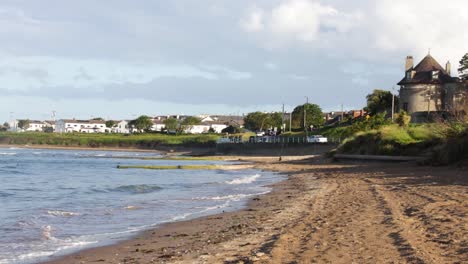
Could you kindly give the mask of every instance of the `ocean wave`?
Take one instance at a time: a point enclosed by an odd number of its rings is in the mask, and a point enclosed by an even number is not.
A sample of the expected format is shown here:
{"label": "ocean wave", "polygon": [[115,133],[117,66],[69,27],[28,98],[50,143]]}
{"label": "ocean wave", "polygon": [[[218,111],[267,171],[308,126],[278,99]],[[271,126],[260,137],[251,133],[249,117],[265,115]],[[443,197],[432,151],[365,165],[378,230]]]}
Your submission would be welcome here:
{"label": "ocean wave", "polygon": [[241,199],[264,194],[269,193],[269,191],[264,192],[249,194],[235,194],[223,196],[204,197],[201,197],[193,198],[193,200],[226,200],[237,201],[241,200]]}
{"label": "ocean wave", "polygon": [[6,197],[13,196],[13,194],[5,192],[1,192],[0,190],[0,197]]}
{"label": "ocean wave", "polygon": [[224,183],[234,185],[245,184],[249,184],[254,182],[262,175],[258,174],[256,174],[254,175],[242,178],[235,179],[230,181],[227,181]]}
{"label": "ocean wave", "polygon": [[13,156],[18,154],[14,152],[13,152],[0,152],[0,155],[7,156]]}
{"label": "ocean wave", "polygon": [[48,213],[46,214],[53,216],[58,216],[69,217],[81,215],[79,213],[63,211],[59,210],[50,210],[46,212]]}
{"label": "ocean wave", "polygon": [[124,192],[134,194],[140,194],[149,193],[161,190],[163,188],[159,186],[151,184],[143,184],[139,185],[125,185],[110,189],[108,189],[108,191],[115,192]]}

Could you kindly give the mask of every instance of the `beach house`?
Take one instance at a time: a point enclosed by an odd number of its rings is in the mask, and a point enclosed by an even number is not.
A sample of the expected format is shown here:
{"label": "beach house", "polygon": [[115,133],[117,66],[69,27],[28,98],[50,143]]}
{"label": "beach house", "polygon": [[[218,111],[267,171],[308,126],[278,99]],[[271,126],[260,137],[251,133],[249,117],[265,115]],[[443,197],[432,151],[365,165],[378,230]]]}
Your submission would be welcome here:
{"label": "beach house", "polygon": [[463,91],[462,81],[457,77],[451,76],[451,65],[448,61],[444,68],[429,54],[420,62],[414,67],[414,61],[412,56],[407,56],[405,64],[405,75],[402,80],[398,83],[400,87],[399,95],[400,99],[400,109],[405,111],[411,115],[411,122],[425,122],[436,117],[446,118],[452,115],[460,109],[461,105],[461,95]]}

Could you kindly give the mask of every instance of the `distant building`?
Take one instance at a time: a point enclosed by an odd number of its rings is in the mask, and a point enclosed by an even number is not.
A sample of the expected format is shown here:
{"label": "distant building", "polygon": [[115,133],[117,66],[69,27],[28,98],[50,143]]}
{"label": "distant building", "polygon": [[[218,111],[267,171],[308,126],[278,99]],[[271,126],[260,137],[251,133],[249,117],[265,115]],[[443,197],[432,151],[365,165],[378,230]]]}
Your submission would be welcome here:
{"label": "distant building", "polygon": [[400,85],[400,109],[405,111],[410,114],[412,118],[412,122],[425,122],[432,116],[447,116],[461,107],[459,95],[463,89],[459,78],[451,76],[451,65],[448,61],[444,69],[429,53],[418,65],[414,66],[413,57],[409,55],[406,59],[405,68],[405,75],[398,85]]}
{"label": "distant building", "polygon": [[56,132],[61,133],[70,133],[74,132],[85,133],[104,133],[107,131],[105,121],[97,120],[85,120],[65,119],[61,119],[56,122]]}
{"label": "distant building", "polygon": [[28,127],[23,131],[32,132],[40,132],[44,131],[45,128],[51,126],[51,125],[47,123],[42,121],[33,120],[29,121]]}
{"label": "distant building", "polygon": [[116,121],[114,126],[112,127],[111,132],[115,133],[119,133],[126,134],[130,133],[129,123],[130,122],[126,120],[122,120],[120,121]]}

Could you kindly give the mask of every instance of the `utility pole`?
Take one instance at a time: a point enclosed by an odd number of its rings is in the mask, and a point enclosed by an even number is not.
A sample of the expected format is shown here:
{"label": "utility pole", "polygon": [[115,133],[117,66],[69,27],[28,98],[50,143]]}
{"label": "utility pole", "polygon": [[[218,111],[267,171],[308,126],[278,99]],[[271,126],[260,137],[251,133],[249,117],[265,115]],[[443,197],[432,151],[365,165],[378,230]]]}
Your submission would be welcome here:
{"label": "utility pole", "polygon": [[344,117],[344,113],[343,110],[344,112],[343,105],[344,104],[341,104],[341,118],[340,122],[343,122]]}
{"label": "utility pole", "polygon": [[282,117],[281,132],[284,132],[285,128],[284,115],[285,114],[284,109],[284,102],[282,105]]}
{"label": "utility pole", "polygon": [[306,115],[306,107],[308,104],[308,100],[309,102],[308,96],[305,96],[306,100],[306,104],[304,104],[303,109],[304,107],[303,111],[304,109],[304,127],[306,136],[307,138],[307,132],[308,132],[307,128]]}
{"label": "utility pole", "polygon": [[394,114],[395,110],[394,112],[395,106],[395,97],[394,92],[395,88],[393,85],[392,90],[392,109],[391,120],[394,121]]}

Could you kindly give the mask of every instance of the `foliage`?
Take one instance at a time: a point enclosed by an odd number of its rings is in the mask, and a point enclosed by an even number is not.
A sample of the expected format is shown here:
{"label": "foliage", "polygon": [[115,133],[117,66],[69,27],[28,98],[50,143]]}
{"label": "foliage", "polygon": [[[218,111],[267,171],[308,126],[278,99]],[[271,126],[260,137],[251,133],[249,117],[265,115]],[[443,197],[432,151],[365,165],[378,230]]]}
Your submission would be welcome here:
{"label": "foliage", "polygon": [[95,117],[97,118],[93,118],[90,120],[97,121],[106,121],[104,119],[100,117]]}
{"label": "foliage", "polygon": [[43,132],[48,133],[53,133],[54,131],[53,127],[49,126],[45,126],[47,127],[43,127],[42,130]]}
{"label": "foliage", "polygon": [[134,127],[138,132],[145,131],[149,131],[153,125],[151,118],[145,115],[142,115],[136,119],[129,122],[129,126],[132,127]]}
{"label": "foliage", "polygon": [[177,119],[173,118],[169,118],[163,121],[165,128],[167,132],[177,132],[179,127],[179,123]]}
{"label": "foliage", "polygon": [[115,121],[109,120],[105,122],[105,124],[107,128],[111,128],[115,126],[117,123]]}
{"label": "foliage", "polygon": [[466,53],[459,62],[460,66],[458,69],[458,71],[460,75],[460,77],[464,78],[468,78],[468,53]]}
{"label": "foliage", "polygon": [[282,118],[281,113],[276,113],[278,112],[273,113],[253,112],[248,114],[244,117],[244,122],[245,122],[244,126],[248,129],[252,131],[262,131],[266,129],[273,128],[280,128],[282,125]]}
{"label": "foliage", "polygon": [[404,111],[400,111],[400,113],[396,116],[395,121],[395,123],[399,125],[401,127],[407,127],[409,124],[411,120],[411,116],[410,116]]}
{"label": "foliage", "polygon": [[[381,90],[377,89],[372,92],[372,93],[367,95],[366,97],[367,101],[367,105],[366,110],[371,114],[375,114],[385,112],[390,110],[391,112],[392,106],[392,98],[393,94],[389,91]],[[398,105],[398,99],[399,98],[395,97],[395,106]]]}
{"label": "foliage", "polygon": [[187,146],[194,145],[205,145],[207,146],[214,145],[219,137],[218,135],[209,134],[199,135],[171,135],[156,133],[147,133],[124,135],[126,134],[109,134],[65,133],[58,133],[26,132],[22,133],[4,132],[0,132],[0,144],[37,145],[70,146],[85,147],[139,148],[152,149],[162,145],[183,145]]}
{"label": "foliage", "polygon": [[30,120],[26,119],[22,119],[24,120],[18,120],[18,125],[17,123],[18,128],[24,129],[28,129],[30,125]]}
{"label": "foliage", "polygon": [[322,110],[318,105],[314,104],[303,104],[305,105],[300,105],[295,108],[292,113],[292,127],[296,129],[300,129],[305,130],[304,125],[304,109],[305,107],[306,121],[306,125],[308,130],[312,125],[314,128],[318,128],[322,126],[324,122]]}
{"label": "foliage", "polygon": [[231,126],[229,126],[225,128],[221,131],[222,133],[235,134],[241,133],[241,131],[240,127],[229,125]]}
{"label": "foliage", "polygon": [[6,131],[10,129],[10,127],[9,123],[5,122],[4,124],[0,126],[0,131]]}
{"label": "foliage", "polygon": [[186,118],[181,122],[181,127],[182,131],[188,131],[192,129],[194,127],[192,126],[198,125],[202,122],[201,121],[200,119],[196,117],[191,116]]}

